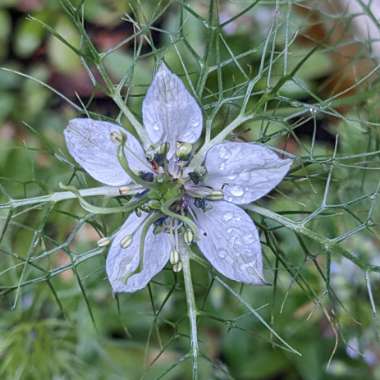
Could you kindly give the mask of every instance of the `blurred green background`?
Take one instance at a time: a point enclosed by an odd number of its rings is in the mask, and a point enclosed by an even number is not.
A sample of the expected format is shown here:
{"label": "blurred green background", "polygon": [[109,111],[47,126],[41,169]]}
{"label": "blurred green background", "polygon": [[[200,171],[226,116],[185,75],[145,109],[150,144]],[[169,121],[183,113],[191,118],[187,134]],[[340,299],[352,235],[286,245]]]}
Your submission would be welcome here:
{"label": "blurred green background", "polygon": [[[380,255],[379,225],[380,207],[377,197],[379,190],[380,148],[377,63],[368,44],[357,43],[351,16],[335,2],[303,1],[146,1],[90,0],[74,2],[79,16],[109,78],[128,95],[128,104],[139,120],[141,100],[151,80],[155,62],[162,57],[175,72],[194,83],[204,74],[205,90],[197,96],[215,131],[219,131],[239,112],[249,80],[259,77],[249,104],[252,108],[281,79],[284,85],[256,110],[260,116],[235,132],[232,138],[266,143],[297,156],[288,180],[259,204],[297,222],[307,218],[306,226],[322,239],[332,239],[337,246],[351,253],[361,267],[311,237],[252,212],[252,216],[261,230],[267,280],[272,286],[254,287],[229,283],[287,342],[303,354],[301,358],[285,350],[267,328],[234,296],[213,279],[215,274],[194,264],[193,271],[197,304],[200,310],[201,379],[277,380],[380,379],[379,324],[377,314]],[[188,327],[182,279],[168,269],[158,276],[149,289],[115,298],[105,276],[106,249],[98,249],[95,241],[117,229],[124,215],[94,217],[83,211],[75,200],[38,207],[0,208],[0,379],[191,379],[191,361],[183,359],[189,348]],[[1,202],[58,192],[60,182],[83,188],[96,185],[74,162],[64,147],[63,130],[69,119],[82,114],[81,108],[104,118],[117,120],[129,128],[85,44],[86,39],[65,10],[71,2],[51,0],[0,0],[0,67],[0,114],[0,168]],[[82,59],[68,45],[83,53]],[[294,75],[286,75],[299,65]]]}

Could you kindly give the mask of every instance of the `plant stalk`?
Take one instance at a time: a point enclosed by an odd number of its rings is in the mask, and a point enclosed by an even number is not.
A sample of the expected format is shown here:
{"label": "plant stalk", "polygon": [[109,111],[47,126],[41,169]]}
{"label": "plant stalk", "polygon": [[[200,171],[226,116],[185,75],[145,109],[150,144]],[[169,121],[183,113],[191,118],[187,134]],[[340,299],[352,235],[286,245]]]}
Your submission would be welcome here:
{"label": "plant stalk", "polygon": [[199,348],[198,343],[197,320],[197,312],[192,281],[191,276],[190,262],[188,248],[182,243],[181,255],[181,259],[183,267],[183,272],[185,289],[188,312],[188,316],[190,324],[191,351],[192,353],[192,380],[198,380],[198,364]]}
{"label": "plant stalk", "polygon": [[[51,194],[40,196],[28,198],[20,199],[13,199],[6,203],[0,204],[0,209],[14,209],[25,206],[30,206],[38,204],[54,202],[59,202],[64,200],[75,199],[79,197],[71,191],[63,191],[61,192],[55,192]],[[104,186],[79,190],[78,190],[81,197],[101,196],[110,197],[116,197],[128,195],[133,195],[138,193],[142,191],[142,187],[133,184],[123,187],[118,187]],[[125,191],[127,189],[129,190],[126,192],[121,192],[121,188]]]}

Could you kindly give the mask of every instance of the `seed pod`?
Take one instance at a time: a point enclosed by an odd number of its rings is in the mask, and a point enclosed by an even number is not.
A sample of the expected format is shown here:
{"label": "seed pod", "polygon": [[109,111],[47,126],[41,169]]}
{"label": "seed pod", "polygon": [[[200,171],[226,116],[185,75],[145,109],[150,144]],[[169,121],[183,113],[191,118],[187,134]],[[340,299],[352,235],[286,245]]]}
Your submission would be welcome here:
{"label": "seed pod", "polygon": [[122,238],[122,241],[121,239],[120,244],[121,248],[125,249],[129,247],[132,243],[133,239],[133,236],[130,234],[129,234]]}
{"label": "seed pod", "polygon": [[109,245],[111,241],[108,237],[104,237],[100,239],[97,242],[98,247],[104,247]]}
{"label": "seed pod", "polygon": [[178,251],[175,249],[173,249],[170,253],[170,263],[173,265],[175,265],[179,263],[180,261],[180,259]]}

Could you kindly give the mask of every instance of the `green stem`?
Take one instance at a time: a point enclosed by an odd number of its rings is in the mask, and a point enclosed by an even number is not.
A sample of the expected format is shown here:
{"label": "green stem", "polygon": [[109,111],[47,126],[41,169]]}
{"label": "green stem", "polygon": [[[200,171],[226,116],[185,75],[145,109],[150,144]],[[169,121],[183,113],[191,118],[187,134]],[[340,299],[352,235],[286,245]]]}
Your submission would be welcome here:
{"label": "green stem", "polygon": [[188,313],[190,325],[191,350],[192,352],[192,379],[194,380],[198,379],[198,364],[199,348],[198,344],[197,321],[197,312],[192,281],[191,276],[190,262],[188,249],[185,246],[185,244],[182,244],[182,248],[180,252],[183,269],[183,273]]}
{"label": "green stem", "polygon": [[128,120],[136,132],[138,136],[145,146],[150,146],[150,140],[148,136],[146,131],[138,120],[135,116],[130,110],[127,106],[119,91],[115,87],[104,67],[102,63],[97,64],[97,68],[105,83],[110,96],[118,107]]}
{"label": "green stem", "polygon": [[[16,209],[20,207],[29,206],[46,203],[56,203],[64,200],[77,199],[79,196],[71,191],[63,191],[61,192],[55,192],[51,194],[40,196],[28,198],[20,199],[13,199],[6,203],[0,204],[0,209]],[[112,198],[117,197],[128,195],[134,195],[144,190],[138,185],[130,184],[132,185],[125,186],[122,194],[119,187],[104,186],[92,188],[78,190],[81,197],[103,196]],[[124,192],[127,188],[128,190],[126,193]]]}
{"label": "green stem", "polygon": [[80,195],[79,190],[72,186],[67,186],[60,184],[61,188],[65,190],[73,192],[77,197],[79,201],[82,208],[87,211],[93,214],[103,214],[103,215],[122,212],[128,212],[132,211],[146,202],[147,198],[147,194],[137,200],[131,200],[126,204],[122,206],[110,207],[100,207],[92,204],[88,202]]}
{"label": "green stem", "polygon": [[297,233],[302,235],[318,243],[322,247],[325,252],[331,251],[343,256],[350,260],[363,270],[371,272],[380,272],[380,266],[369,265],[364,262],[341,246],[338,242],[320,235],[309,228],[305,227],[303,223],[295,222],[290,219],[276,213],[270,210],[254,205],[245,205],[244,208],[248,210],[273,220]]}
{"label": "green stem", "polygon": [[196,169],[201,165],[208,150],[215,145],[223,142],[229,134],[233,132],[237,128],[245,122],[249,120],[253,119],[253,115],[243,116],[241,115],[236,118],[216,136],[207,143],[203,145],[201,149],[195,154],[192,160],[189,165],[190,168]]}
{"label": "green stem", "polygon": [[[299,356],[302,356],[300,352],[299,352],[287,343],[261,316],[258,312],[260,308],[255,309],[244,300],[241,295],[232,288],[218,276],[216,275],[212,278],[219,283],[230,292],[233,296],[237,298],[242,305],[248,310],[250,314],[254,316],[261,324],[269,330],[271,334],[277,338],[284,346],[288,350]],[[191,258],[205,268],[210,268],[210,264],[206,260],[190,251]]]}
{"label": "green stem", "polygon": [[138,272],[141,272],[143,268],[144,262],[145,241],[148,233],[149,228],[162,216],[160,215],[154,214],[148,218],[144,223],[140,237],[139,252],[140,260],[138,270]]}
{"label": "green stem", "polygon": [[126,156],[125,151],[125,147],[126,141],[123,141],[119,146],[118,148],[117,155],[119,162],[122,167],[131,179],[137,184],[145,188],[154,188],[154,183],[145,181],[130,168]]}
{"label": "green stem", "polygon": [[[104,254],[104,248],[98,248],[87,253],[76,256],[74,261],[68,264],[59,267],[52,270],[48,274],[33,279],[27,280],[20,282],[16,285],[10,285],[0,286],[0,295],[3,295],[15,290],[20,287],[21,288],[31,284],[43,283],[54,277],[55,277],[67,271],[72,270],[79,265],[84,262],[94,257],[99,256]],[[28,260],[25,261],[28,262]]]}

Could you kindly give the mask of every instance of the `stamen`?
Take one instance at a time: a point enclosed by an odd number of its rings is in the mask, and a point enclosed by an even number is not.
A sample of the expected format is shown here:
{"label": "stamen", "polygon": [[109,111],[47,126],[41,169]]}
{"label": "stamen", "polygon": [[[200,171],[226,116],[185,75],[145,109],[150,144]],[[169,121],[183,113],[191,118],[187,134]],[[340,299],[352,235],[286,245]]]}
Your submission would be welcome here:
{"label": "stamen", "polygon": [[173,249],[170,253],[170,262],[173,266],[179,263],[180,259],[179,252],[178,253],[177,249]]}
{"label": "stamen", "polygon": [[119,132],[114,131],[110,133],[111,137],[111,140],[116,144],[121,144],[126,138],[126,136],[123,136],[123,134]]}
{"label": "stamen", "polygon": [[132,244],[133,240],[133,235],[131,234],[127,234],[120,242],[120,244],[121,248],[125,249],[129,247]]}
{"label": "stamen", "polygon": [[168,152],[170,147],[169,144],[170,143],[165,143],[161,145],[160,146],[158,152],[158,154],[160,154],[164,156],[165,158]]}
{"label": "stamen", "polygon": [[185,242],[187,245],[191,245],[192,241],[193,243],[194,236],[193,232],[189,229],[186,228],[184,232],[184,238]]}
{"label": "stamen", "polygon": [[164,165],[165,161],[165,154],[159,153],[155,153],[152,161],[159,167],[162,167]]}
{"label": "stamen", "polygon": [[194,184],[199,184],[200,180],[201,180],[201,176],[196,172],[191,172],[188,174],[191,180]]}
{"label": "stamen", "polygon": [[154,176],[152,172],[145,172],[141,171],[137,174],[139,174],[140,178],[144,180],[144,181],[153,182],[154,178]]}
{"label": "stamen", "polygon": [[127,186],[123,186],[119,188],[119,191],[120,195],[129,195],[130,192],[130,188]]}
{"label": "stamen", "polygon": [[188,182],[184,185],[186,193],[192,197],[193,198],[202,198],[210,200],[219,200],[223,199],[224,196],[223,191],[219,190],[214,190],[211,188],[207,186],[200,185],[196,185]]}
{"label": "stamen", "polygon": [[177,146],[176,155],[179,159],[187,161],[192,151],[192,145],[188,143],[177,143]]}
{"label": "stamen", "polygon": [[194,203],[195,207],[196,207],[203,210],[204,212],[206,209],[207,204],[205,199],[204,198],[198,199],[200,198],[196,198],[195,200],[194,198]]}
{"label": "stamen", "polygon": [[180,227],[180,223],[176,220],[175,219],[171,219],[170,231],[170,235],[173,240],[172,245],[173,247],[170,253],[170,258],[169,260],[172,266],[172,270],[175,272],[178,272],[182,270],[182,265],[179,252],[179,240],[178,231]]}
{"label": "stamen", "polygon": [[178,272],[182,271],[183,267],[183,265],[181,261],[180,260],[177,264],[173,265],[172,270],[173,268],[173,272],[179,273]]}
{"label": "stamen", "polygon": [[222,200],[224,199],[224,195],[223,191],[219,190],[214,190],[209,194],[205,197],[209,200],[215,201]]}
{"label": "stamen", "polygon": [[100,239],[97,242],[98,247],[103,247],[108,246],[111,242],[111,241],[108,237],[104,237]]}

